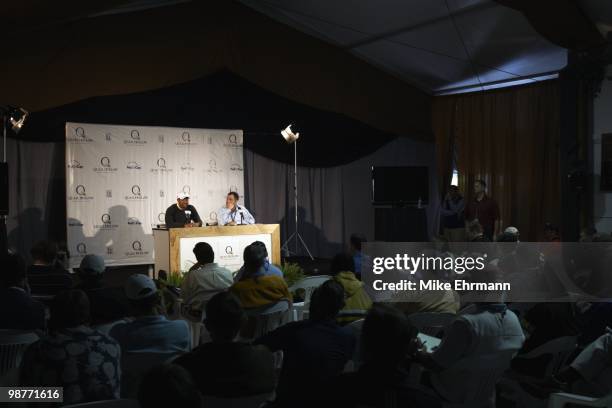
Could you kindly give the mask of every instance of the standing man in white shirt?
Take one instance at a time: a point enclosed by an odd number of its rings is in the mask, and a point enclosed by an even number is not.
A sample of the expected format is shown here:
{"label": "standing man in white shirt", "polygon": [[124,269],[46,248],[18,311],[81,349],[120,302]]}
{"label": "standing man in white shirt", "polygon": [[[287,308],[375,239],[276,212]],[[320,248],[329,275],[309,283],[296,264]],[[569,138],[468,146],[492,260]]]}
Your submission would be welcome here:
{"label": "standing man in white shirt", "polygon": [[254,224],[256,220],[244,206],[238,205],[239,197],[238,193],[234,192],[229,192],[226,197],[226,205],[218,210],[218,221],[219,225],[229,225],[227,226]]}

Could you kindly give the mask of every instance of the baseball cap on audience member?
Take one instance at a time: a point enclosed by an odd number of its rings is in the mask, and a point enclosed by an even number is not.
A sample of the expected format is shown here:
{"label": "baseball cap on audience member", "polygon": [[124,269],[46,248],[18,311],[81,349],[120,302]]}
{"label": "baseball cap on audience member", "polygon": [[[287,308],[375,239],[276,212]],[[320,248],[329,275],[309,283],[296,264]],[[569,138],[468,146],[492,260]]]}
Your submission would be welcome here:
{"label": "baseball cap on audience member", "polygon": [[154,281],[146,275],[141,274],[137,274],[131,275],[126,282],[125,287],[125,292],[128,299],[133,300],[140,300],[148,297],[153,295],[157,292],[157,288]]}
{"label": "baseball cap on audience member", "polygon": [[104,260],[101,256],[93,254],[87,254],[82,260],[80,264],[79,271],[80,274],[89,275],[100,275],[104,273],[105,269],[105,264]]}
{"label": "baseball cap on audience member", "polygon": [[186,199],[190,198],[189,194],[187,194],[183,192],[177,194],[177,199]]}
{"label": "baseball cap on audience member", "polygon": [[516,227],[512,226],[508,226],[504,231],[504,233],[506,233],[512,235],[518,236],[519,235],[519,231]]}

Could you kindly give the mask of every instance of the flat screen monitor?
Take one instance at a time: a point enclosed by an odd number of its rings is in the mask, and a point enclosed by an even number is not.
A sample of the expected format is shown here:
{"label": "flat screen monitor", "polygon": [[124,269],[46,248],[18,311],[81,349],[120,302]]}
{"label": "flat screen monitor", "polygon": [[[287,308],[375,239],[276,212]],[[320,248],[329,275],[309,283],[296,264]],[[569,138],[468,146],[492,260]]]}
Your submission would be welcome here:
{"label": "flat screen monitor", "polygon": [[372,203],[380,205],[416,205],[420,204],[424,205],[428,203],[429,195],[429,176],[428,167],[424,166],[372,166]]}

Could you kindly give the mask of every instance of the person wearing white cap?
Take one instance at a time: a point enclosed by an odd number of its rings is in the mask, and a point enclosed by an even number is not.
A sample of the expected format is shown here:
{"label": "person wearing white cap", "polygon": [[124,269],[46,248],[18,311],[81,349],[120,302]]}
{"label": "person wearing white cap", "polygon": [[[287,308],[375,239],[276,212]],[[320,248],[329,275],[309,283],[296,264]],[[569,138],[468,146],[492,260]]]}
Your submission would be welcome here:
{"label": "person wearing white cap", "polygon": [[169,320],[159,312],[160,296],[154,281],[146,275],[140,274],[135,274],[129,277],[125,285],[125,293],[133,310],[134,319],[128,322],[115,324],[110,332],[110,336],[117,340],[121,347],[122,353],[138,352],[175,353],[185,352],[189,350],[191,341],[188,324],[183,320]]}
{"label": "person wearing white cap", "polygon": [[197,227],[202,226],[202,221],[197,211],[194,206],[189,204],[189,195],[182,192],[177,195],[177,202],[166,209],[165,218],[165,223],[167,228]]}

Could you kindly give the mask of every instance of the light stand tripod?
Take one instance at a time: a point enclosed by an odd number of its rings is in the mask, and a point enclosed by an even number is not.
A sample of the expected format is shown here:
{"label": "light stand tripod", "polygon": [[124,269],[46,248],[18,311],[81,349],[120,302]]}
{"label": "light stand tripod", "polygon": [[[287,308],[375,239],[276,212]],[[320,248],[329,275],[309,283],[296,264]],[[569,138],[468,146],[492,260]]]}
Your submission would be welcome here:
{"label": "light stand tripod", "polygon": [[281,247],[282,251],[291,254],[289,244],[293,238],[294,242],[294,255],[298,253],[299,242],[301,244],[308,254],[311,260],[315,260],[305,242],[299,232],[298,226],[299,222],[298,215],[298,188],[297,165],[297,140],[299,136],[299,133],[294,134],[291,130],[291,124],[286,128],[281,133],[287,142],[294,145],[294,200],[295,222],[295,230],[286,240]]}
{"label": "light stand tripod", "polygon": [[29,114],[29,112],[22,108],[17,108],[9,106],[0,106],[0,116],[2,120],[3,140],[3,158],[0,164],[0,190],[0,249],[4,254],[8,248],[7,223],[9,208],[8,196],[9,192],[9,187],[7,155],[7,124],[11,124],[11,129],[15,134],[19,132],[23,126]]}

